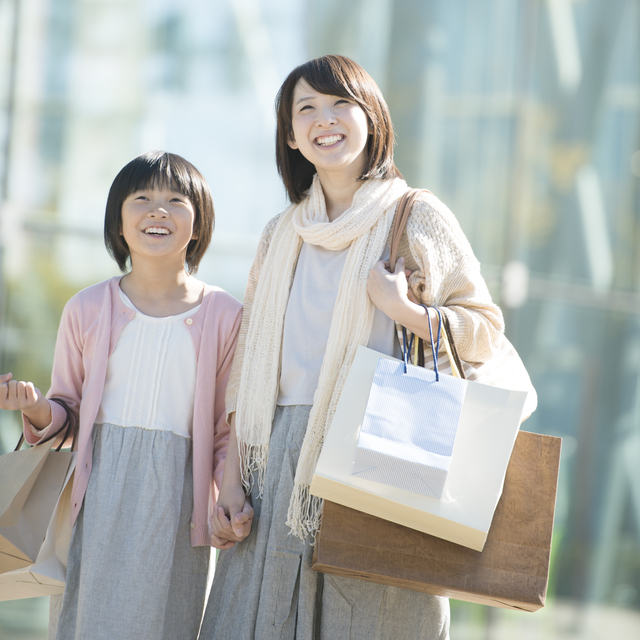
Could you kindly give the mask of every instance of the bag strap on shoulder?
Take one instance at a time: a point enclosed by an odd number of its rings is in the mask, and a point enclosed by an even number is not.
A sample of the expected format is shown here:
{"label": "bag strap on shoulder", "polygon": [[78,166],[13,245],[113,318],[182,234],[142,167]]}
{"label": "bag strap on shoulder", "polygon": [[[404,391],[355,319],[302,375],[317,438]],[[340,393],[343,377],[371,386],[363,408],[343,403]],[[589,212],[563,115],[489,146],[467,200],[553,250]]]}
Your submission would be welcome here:
{"label": "bag strap on shoulder", "polygon": [[[413,206],[421,193],[432,193],[428,190],[424,189],[409,189],[399,200],[394,218],[391,235],[390,246],[390,253],[389,257],[390,269],[393,273],[395,269],[399,244]],[[459,357],[451,333],[450,325],[445,313],[441,313],[441,320],[445,335],[445,344],[450,357],[452,371],[457,369],[458,377],[466,379],[461,359]],[[418,366],[424,366],[424,341],[419,337],[418,350]],[[437,371],[437,353],[434,358],[434,365]],[[427,316],[430,314],[427,309]]]}
{"label": "bag strap on shoulder", "polygon": [[432,193],[425,189],[409,189],[399,200],[394,218],[390,243],[390,254],[389,259],[391,271],[394,271],[397,258],[397,254],[400,240],[406,226],[407,221],[415,202],[421,193]]}

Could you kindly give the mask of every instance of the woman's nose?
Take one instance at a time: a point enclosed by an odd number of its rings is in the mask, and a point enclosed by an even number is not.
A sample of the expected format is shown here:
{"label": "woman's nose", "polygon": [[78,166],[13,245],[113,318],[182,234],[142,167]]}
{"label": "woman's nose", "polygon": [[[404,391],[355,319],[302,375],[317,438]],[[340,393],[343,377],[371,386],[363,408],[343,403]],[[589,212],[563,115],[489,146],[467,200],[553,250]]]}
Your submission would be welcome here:
{"label": "woman's nose", "polygon": [[325,108],[320,110],[319,117],[317,122],[318,126],[323,126],[332,125],[336,124],[337,118],[333,110],[329,108]]}
{"label": "woman's nose", "polygon": [[155,217],[164,218],[168,217],[168,213],[164,207],[162,205],[151,208],[148,214],[151,217]]}

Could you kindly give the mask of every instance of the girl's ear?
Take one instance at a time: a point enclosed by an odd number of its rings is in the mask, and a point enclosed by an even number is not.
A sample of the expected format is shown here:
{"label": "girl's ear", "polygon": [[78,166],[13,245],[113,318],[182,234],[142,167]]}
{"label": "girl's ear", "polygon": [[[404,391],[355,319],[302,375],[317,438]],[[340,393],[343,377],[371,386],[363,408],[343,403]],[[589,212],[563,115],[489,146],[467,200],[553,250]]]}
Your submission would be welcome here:
{"label": "girl's ear", "polygon": [[295,150],[298,149],[298,146],[292,133],[287,139],[287,143],[290,148]]}

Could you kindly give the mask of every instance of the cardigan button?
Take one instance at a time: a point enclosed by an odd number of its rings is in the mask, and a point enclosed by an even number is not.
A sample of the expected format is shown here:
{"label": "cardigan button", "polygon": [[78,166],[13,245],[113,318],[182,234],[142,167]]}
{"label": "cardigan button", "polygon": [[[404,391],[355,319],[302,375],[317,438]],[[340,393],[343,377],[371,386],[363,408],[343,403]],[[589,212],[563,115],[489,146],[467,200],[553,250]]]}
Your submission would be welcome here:
{"label": "cardigan button", "polygon": [[190,525],[191,529],[194,529],[196,525],[195,526],[195,522],[191,522]]}
{"label": "cardigan button", "polygon": [[193,319],[191,318],[187,318],[185,321],[187,325],[192,325],[193,323]]}

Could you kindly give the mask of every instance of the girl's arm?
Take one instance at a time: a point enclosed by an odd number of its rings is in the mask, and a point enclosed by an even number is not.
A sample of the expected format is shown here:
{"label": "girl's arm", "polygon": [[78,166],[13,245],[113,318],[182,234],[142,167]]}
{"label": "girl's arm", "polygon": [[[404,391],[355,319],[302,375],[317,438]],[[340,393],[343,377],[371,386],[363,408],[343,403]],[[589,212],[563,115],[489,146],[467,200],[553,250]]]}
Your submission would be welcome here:
{"label": "girl's arm", "polygon": [[235,318],[227,323],[225,329],[226,335],[219,340],[225,339],[224,346],[220,345],[218,349],[218,358],[215,382],[214,431],[214,441],[213,476],[214,480],[213,495],[217,497],[217,491],[221,485],[225,463],[229,445],[230,429],[227,419],[227,414],[225,402],[225,396],[228,385],[228,381],[236,349],[240,324],[242,317],[241,307],[236,313]]}
{"label": "girl's arm", "polygon": [[[25,439],[28,444],[36,444],[43,438],[60,430],[67,419],[66,411],[60,404],[47,400],[47,398],[62,398],[71,410],[78,416],[84,378],[82,335],[80,326],[79,297],[75,295],[64,308],[56,340],[50,388],[45,397],[39,401],[36,415],[29,409],[23,411],[23,428]],[[47,404],[49,409],[48,422],[45,418]]]}

